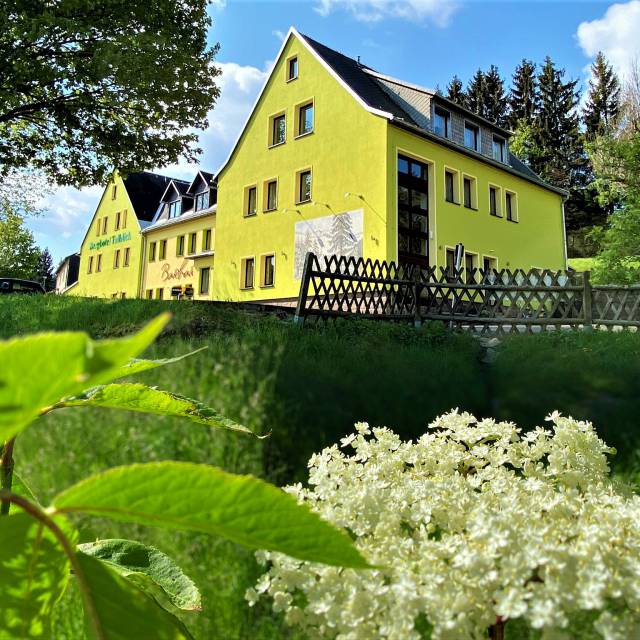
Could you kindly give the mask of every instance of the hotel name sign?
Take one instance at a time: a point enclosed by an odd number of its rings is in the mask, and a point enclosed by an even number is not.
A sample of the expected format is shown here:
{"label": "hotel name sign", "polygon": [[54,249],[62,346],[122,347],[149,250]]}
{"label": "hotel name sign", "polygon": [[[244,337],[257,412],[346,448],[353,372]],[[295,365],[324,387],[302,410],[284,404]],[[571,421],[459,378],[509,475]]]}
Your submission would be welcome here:
{"label": "hotel name sign", "polygon": [[89,246],[89,250],[98,250],[108,246],[114,245],[129,241],[132,239],[132,235],[130,231],[128,231],[112,235],[108,238],[104,238],[96,242],[91,242]]}
{"label": "hotel name sign", "polygon": [[163,281],[179,280],[194,277],[194,269],[193,264],[185,260],[179,267],[175,268],[168,263],[164,263],[161,268],[161,277]]}

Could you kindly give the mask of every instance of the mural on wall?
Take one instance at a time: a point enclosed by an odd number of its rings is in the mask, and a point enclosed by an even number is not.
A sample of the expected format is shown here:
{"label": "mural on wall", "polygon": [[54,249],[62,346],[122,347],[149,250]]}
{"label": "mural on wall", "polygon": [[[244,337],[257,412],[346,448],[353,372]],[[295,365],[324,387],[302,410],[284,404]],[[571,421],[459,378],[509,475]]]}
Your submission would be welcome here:
{"label": "mural on wall", "polygon": [[309,220],[303,220],[295,224],[295,245],[294,278],[301,279],[305,257],[308,252],[314,252],[320,259],[333,255],[352,257],[362,257],[363,239],[363,209],[329,215]]}

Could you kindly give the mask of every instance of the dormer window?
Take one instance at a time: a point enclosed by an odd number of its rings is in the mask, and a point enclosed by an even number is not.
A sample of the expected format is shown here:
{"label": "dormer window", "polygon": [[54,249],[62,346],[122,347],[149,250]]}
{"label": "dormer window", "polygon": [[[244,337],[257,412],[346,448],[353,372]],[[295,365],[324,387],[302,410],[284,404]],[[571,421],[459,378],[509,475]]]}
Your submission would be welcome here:
{"label": "dormer window", "polygon": [[450,138],[450,134],[451,126],[450,128],[451,117],[450,113],[443,109],[436,107],[434,113],[434,132],[438,135],[446,138]]}
{"label": "dormer window", "polygon": [[288,59],[287,72],[287,81],[295,80],[298,76],[298,61],[297,56]]}
{"label": "dormer window", "polygon": [[475,151],[479,151],[479,128],[471,123],[465,122],[464,133],[464,143],[466,147],[471,149]]}
{"label": "dormer window", "polygon": [[492,152],[493,158],[498,161],[504,163],[506,159],[506,143],[504,139],[500,137],[494,135],[493,137]]}
{"label": "dormer window", "polygon": [[181,212],[181,200],[179,199],[169,203],[169,212],[168,217],[171,219],[179,216]]}
{"label": "dormer window", "polygon": [[200,193],[195,196],[195,211],[203,210],[209,207],[210,197],[209,189],[207,191]]}

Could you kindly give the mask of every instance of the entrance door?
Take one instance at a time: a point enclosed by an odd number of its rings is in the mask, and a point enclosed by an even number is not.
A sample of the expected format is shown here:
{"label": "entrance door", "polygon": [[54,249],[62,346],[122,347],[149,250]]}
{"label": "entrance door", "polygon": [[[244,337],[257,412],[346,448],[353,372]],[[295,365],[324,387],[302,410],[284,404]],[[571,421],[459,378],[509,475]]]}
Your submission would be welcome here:
{"label": "entrance door", "polygon": [[426,164],[404,156],[398,156],[398,167],[397,171],[398,187],[398,239],[399,263],[404,264],[415,264],[424,267],[429,266],[429,256],[428,183],[428,168]]}

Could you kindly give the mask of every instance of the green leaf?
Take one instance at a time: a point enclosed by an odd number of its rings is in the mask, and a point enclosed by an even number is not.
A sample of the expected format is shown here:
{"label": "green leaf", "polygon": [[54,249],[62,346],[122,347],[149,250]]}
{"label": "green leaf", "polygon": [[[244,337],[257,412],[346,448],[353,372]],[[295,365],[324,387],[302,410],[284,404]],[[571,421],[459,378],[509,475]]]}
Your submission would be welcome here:
{"label": "green leaf", "polygon": [[133,359],[122,368],[121,375],[122,377],[136,374],[159,367],[175,363],[192,356],[209,348],[205,346],[201,348],[180,356],[169,358],[151,360],[149,359]]}
{"label": "green leaf", "polygon": [[187,418],[192,421],[206,426],[238,431],[255,435],[251,430],[226,418],[207,406],[194,400],[166,391],[155,389],[139,383],[115,383],[88,390],[81,395],[65,399],[61,406],[70,407],[88,407],[95,406],[134,411],[159,415]]}
{"label": "green leaf", "polygon": [[136,541],[121,539],[106,539],[78,545],[80,551],[109,564],[119,574],[130,579],[140,588],[164,606],[166,600],[179,609],[189,611],[201,610],[201,596],[196,586],[170,557],[155,548]]}
{"label": "green leaf", "polygon": [[346,533],[325,522],[305,505],[299,505],[294,497],[271,485],[253,477],[234,475],[210,466],[181,462],[162,462],[117,467],[93,476],[65,490],[54,499],[53,506],[61,512],[82,512],[141,524],[216,534],[251,548],[278,551],[299,559],[346,567],[365,568],[369,566],[355,548]]}
{"label": "green leaf", "polygon": [[0,442],[12,438],[40,415],[48,411],[63,398],[80,393],[88,387],[102,384],[122,375],[122,367],[142,351],[152,342],[169,320],[169,314],[162,314],[152,321],[137,334],[117,340],[93,341],[84,333],[47,333],[31,335],[0,342],[0,360],[3,364],[0,370]]}
{"label": "green leaf", "polygon": [[[66,588],[70,573],[70,562],[53,533],[41,523],[26,513],[20,512],[0,518],[0,637],[23,638],[50,638],[50,620],[52,609]],[[75,533],[62,516],[56,516],[55,521],[71,540],[75,540]]]}
{"label": "green leaf", "polygon": [[[28,499],[31,502],[38,505],[39,503],[31,489],[14,470],[12,476],[12,483],[11,492]],[[19,506],[12,503],[10,505],[10,513],[18,512],[22,512]]]}
{"label": "green leaf", "polygon": [[76,556],[84,577],[83,594],[85,601],[85,624],[89,637],[98,640],[125,640],[153,638],[153,640],[192,640],[192,636],[180,620],[160,606],[157,602],[129,581],[108,564],[79,551]]}

